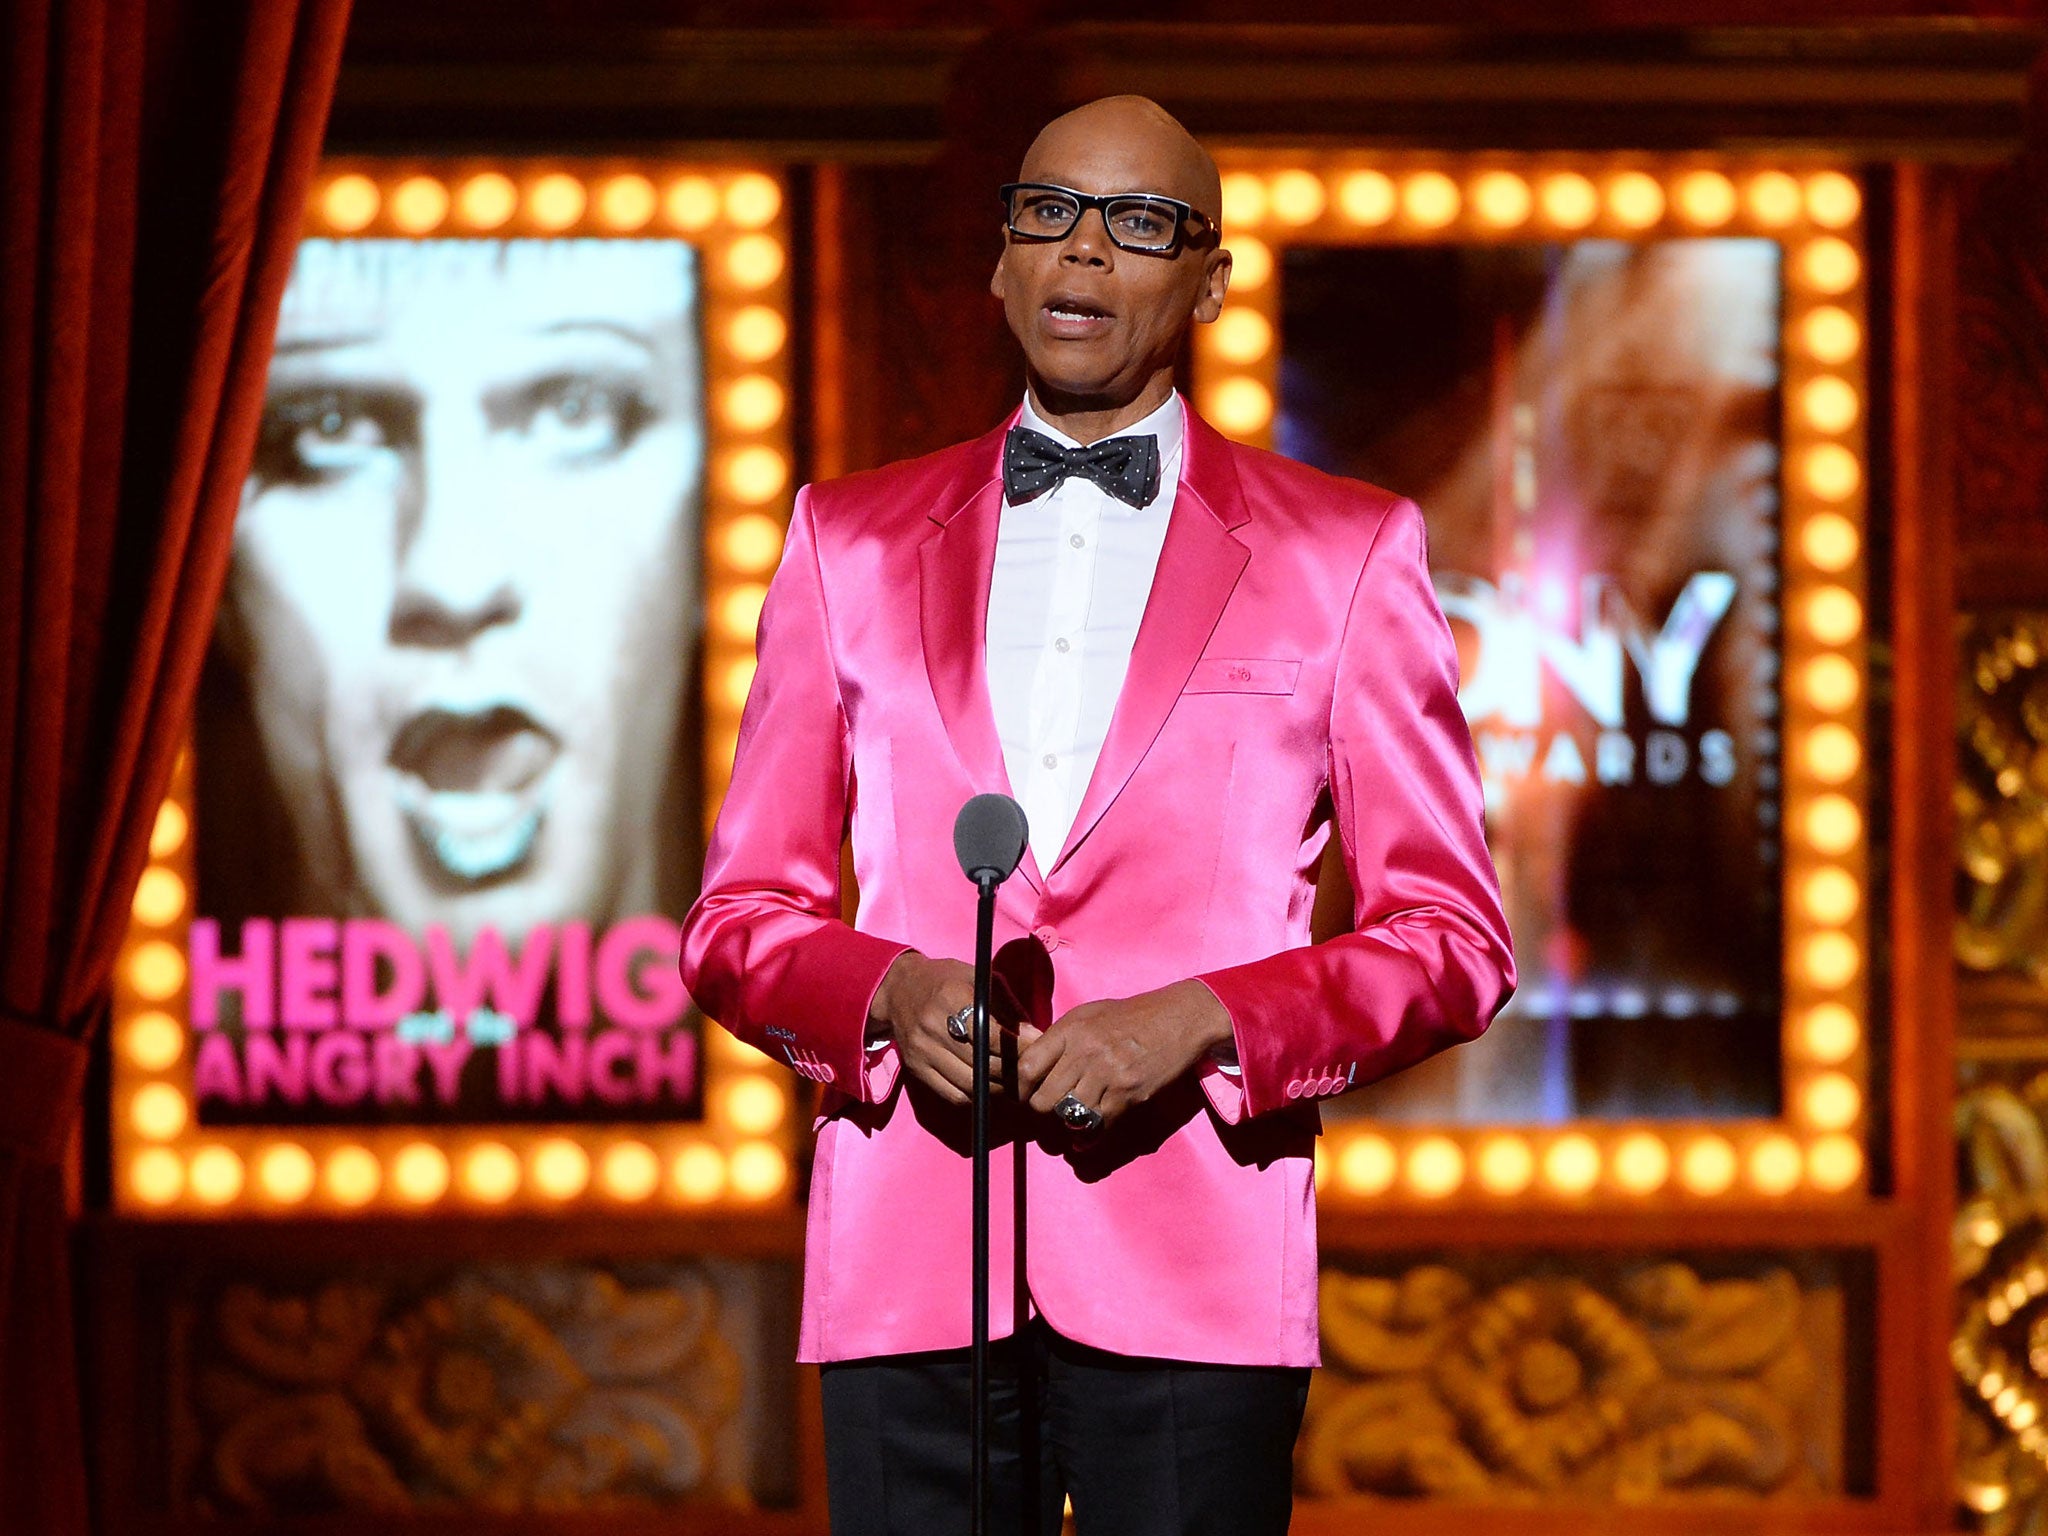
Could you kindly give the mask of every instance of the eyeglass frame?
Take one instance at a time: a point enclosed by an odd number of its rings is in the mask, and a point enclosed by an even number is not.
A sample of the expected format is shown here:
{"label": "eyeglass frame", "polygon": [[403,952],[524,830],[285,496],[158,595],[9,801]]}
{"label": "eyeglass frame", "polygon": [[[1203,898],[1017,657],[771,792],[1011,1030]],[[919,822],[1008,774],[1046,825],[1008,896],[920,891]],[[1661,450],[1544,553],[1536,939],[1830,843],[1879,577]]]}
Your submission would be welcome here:
{"label": "eyeglass frame", "polygon": [[[1097,211],[1109,240],[1119,249],[1137,254],[1173,258],[1194,239],[1216,236],[1220,232],[1217,223],[1184,200],[1153,192],[1127,191],[1110,194],[1090,194],[1054,183],[1012,182],[999,187],[998,194],[1005,207],[1005,224],[1009,233],[1019,239],[1039,243],[1059,243],[1071,237],[1089,211]],[[1171,244],[1163,247],[1134,246],[1118,238],[1107,219],[1109,205],[1132,198],[1164,204],[1178,212]],[[1073,199],[1078,205],[1075,225],[1062,235],[1035,234],[1017,229],[1014,223],[1013,198],[1017,192],[1026,190],[1052,192]],[[1197,227],[1192,233],[1185,227],[1192,221]]]}

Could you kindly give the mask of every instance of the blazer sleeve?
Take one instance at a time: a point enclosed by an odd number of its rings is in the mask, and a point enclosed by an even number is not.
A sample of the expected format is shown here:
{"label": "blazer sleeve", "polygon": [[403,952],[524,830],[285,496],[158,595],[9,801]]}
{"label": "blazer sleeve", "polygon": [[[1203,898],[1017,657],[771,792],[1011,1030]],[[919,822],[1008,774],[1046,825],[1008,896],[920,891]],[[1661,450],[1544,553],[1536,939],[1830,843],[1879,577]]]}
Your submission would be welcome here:
{"label": "blazer sleeve", "polygon": [[1469,730],[1458,703],[1456,647],[1429,582],[1422,515],[1411,501],[1390,509],[1364,562],[1347,614],[1337,662],[1328,749],[1334,828],[1355,894],[1352,933],[1197,977],[1214,992],[1232,1017],[1239,1072],[1203,1069],[1203,1089],[1226,1122],[1370,1083],[1483,1031],[1515,986],[1511,941],[1485,836],[1481,786]]}
{"label": "blazer sleeve", "polygon": [[798,495],[782,559],[766,596],[757,634],[757,669],[742,717],[732,778],[709,844],[701,893],[682,925],[680,968],[685,985],[704,1010],[740,1039],[854,1098],[878,1102],[893,1086],[898,1065],[894,1046],[871,1052],[864,1046],[869,1006],[885,971],[908,946],[856,931],[840,918],[840,856],[854,791],[849,729],[835,668],[809,488]]}

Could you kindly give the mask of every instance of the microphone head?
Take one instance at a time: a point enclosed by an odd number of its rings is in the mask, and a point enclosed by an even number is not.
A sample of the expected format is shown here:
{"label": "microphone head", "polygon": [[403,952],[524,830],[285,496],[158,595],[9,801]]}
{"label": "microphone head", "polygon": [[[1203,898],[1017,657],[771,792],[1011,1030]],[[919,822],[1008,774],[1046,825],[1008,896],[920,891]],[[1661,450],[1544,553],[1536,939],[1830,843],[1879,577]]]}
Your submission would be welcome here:
{"label": "microphone head", "polygon": [[998,884],[1007,879],[1020,861],[1029,835],[1025,813],[1017,802],[1006,795],[990,793],[974,796],[963,806],[956,819],[954,837],[956,853],[965,876],[978,884],[986,878]]}

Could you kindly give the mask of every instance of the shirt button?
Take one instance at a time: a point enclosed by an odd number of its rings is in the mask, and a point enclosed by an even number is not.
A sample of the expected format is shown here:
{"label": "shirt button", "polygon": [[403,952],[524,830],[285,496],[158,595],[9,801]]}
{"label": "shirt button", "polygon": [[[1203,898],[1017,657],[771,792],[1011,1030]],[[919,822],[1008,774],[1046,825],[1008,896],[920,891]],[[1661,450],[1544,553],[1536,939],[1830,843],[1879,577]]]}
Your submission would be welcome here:
{"label": "shirt button", "polygon": [[1057,652],[1064,654],[1071,650],[1071,644],[1066,638],[1062,637],[1055,640],[1054,647]]}
{"label": "shirt button", "polygon": [[1042,924],[1033,929],[1033,937],[1046,949],[1050,951],[1056,946],[1058,938],[1057,931],[1052,925]]}
{"label": "shirt button", "polygon": [[1046,769],[1050,770],[1056,768],[1058,762],[1056,755],[1048,753],[1043,756],[1041,760],[1042,766]]}
{"label": "shirt button", "polygon": [[1078,550],[1085,547],[1085,538],[1076,532],[1075,534],[1070,535],[1069,542],[1071,547]]}

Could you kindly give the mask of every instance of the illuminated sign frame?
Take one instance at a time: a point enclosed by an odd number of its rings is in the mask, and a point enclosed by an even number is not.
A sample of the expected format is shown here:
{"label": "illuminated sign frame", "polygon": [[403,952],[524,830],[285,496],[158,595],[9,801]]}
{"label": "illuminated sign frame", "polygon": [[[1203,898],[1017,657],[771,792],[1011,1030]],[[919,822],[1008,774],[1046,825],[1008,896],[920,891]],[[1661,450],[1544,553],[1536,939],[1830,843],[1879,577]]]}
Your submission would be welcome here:
{"label": "illuminated sign frame", "polygon": [[[115,1204],[126,1213],[189,1217],[498,1212],[586,1207],[657,1214],[679,1208],[785,1211],[794,1200],[793,1159],[798,1134],[791,1076],[720,1029],[705,1029],[705,1120],[684,1124],[200,1128],[194,1120],[186,957],[194,876],[194,765],[184,751],[158,816],[115,979],[112,1109]],[[739,717],[754,670],[754,634],[769,575],[779,558],[791,503],[789,237],[784,179],[773,167],[614,160],[348,159],[328,162],[311,191],[303,233],[310,237],[682,237],[698,248],[708,437],[704,505],[704,776],[707,829],[728,783]]]}
{"label": "illuminated sign frame", "polygon": [[1318,1149],[1317,1184],[1334,1203],[1550,1201],[1626,1207],[1653,1197],[1695,1202],[1860,1200],[1866,1192],[1869,1073],[1867,766],[1866,359],[1867,320],[1862,189],[1850,171],[1834,164],[1689,156],[1595,155],[1378,155],[1247,153],[1227,157],[1223,185],[1226,244],[1236,258],[1228,306],[1215,325],[1197,329],[1194,385],[1205,417],[1241,442],[1270,447],[1279,363],[1279,253],[1288,246],[1560,240],[1584,236],[1640,241],[1710,235],[1772,238],[1782,249],[1782,740],[1784,1001],[1782,1118],[1574,1123],[1556,1127],[1414,1127],[1334,1121]]}

